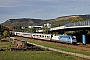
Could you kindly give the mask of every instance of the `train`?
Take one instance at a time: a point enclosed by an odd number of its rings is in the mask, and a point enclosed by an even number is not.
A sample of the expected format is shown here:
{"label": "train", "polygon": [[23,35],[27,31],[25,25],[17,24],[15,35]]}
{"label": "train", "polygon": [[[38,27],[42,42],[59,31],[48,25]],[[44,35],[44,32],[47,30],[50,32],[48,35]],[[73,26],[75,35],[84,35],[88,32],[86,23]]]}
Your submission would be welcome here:
{"label": "train", "polygon": [[77,41],[76,36],[68,35],[61,35],[63,34],[55,35],[49,34],[37,33],[32,33],[20,32],[14,32],[14,35],[23,37],[28,38],[38,39],[42,40],[53,41],[60,42],[73,44],[77,43]]}

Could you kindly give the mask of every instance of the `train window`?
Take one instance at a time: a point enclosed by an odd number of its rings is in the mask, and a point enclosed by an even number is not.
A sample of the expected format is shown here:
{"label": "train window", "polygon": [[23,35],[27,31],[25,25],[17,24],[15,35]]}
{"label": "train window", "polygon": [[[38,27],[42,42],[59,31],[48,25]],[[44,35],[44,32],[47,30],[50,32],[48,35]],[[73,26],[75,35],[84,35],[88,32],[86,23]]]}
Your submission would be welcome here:
{"label": "train window", "polygon": [[44,37],[44,36],[45,35],[41,36]]}
{"label": "train window", "polygon": [[69,38],[70,40],[70,37]]}
{"label": "train window", "polygon": [[72,37],[72,39],[76,39],[76,37]]}
{"label": "train window", "polygon": [[47,36],[47,38],[50,38],[50,36]]}

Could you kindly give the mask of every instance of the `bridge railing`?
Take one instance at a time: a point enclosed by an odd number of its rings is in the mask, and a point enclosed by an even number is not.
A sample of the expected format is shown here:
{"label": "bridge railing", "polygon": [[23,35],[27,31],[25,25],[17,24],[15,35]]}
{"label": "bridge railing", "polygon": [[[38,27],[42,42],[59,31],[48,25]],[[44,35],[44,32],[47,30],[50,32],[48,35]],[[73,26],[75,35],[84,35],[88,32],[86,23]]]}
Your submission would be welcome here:
{"label": "bridge railing", "polygon": [[90,26],[90,20],[86,20],[86,21],[79,22],[71,23],[65,25],[63,25],[67,27],[74,26]]}

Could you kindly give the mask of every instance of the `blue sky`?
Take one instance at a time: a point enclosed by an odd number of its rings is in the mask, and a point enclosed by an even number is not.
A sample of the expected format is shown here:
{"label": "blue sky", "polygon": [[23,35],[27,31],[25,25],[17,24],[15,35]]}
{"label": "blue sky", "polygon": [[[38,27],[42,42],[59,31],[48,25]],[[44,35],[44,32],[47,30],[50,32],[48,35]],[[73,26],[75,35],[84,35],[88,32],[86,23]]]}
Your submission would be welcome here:
{"label": "blue sky", "polygon": [[47,19],[51,19],[56,18],[62,16],[74,15],[83,14],[90,14],[90,0],[0,0],[0,23],[2,23],[9,19],[18,18],[32,18]]}

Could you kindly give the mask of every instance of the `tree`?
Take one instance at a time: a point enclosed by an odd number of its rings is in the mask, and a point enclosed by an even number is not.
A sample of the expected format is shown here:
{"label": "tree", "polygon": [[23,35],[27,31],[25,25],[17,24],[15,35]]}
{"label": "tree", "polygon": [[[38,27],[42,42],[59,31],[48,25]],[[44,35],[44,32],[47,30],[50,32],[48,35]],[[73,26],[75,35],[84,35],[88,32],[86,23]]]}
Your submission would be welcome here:
{"label": "tree", "polygon": [[2,36],[0,34],[0,42],[2,38],[1,39]]}
{"label": "tree", "polygon": [[44,24],[43,29],[43,33],[48,33],[48,29],[49,30],[46,24],[45,26]]}
{"label": "tree", "polygon": [[35,28],[29,28],[28,32],[34,33],[35,32]]}
{"label": "tree", "polygon": [[90,36],[90,31],[89,29],[87,34],[89,34]]}
{"label": "tree", "polygon": [[0,25],[0,39],[4,38],[5,37],[10,36],[9,29],[6,27],[2,25]]}
{"label": "tree", "polygon": [[4,30],[3,35],[5,38],[10,35],[8,31],[6,30]]}
{"label": "tree", "polygon": [[70,34],[71,35],[77,33],[74,31],[67,31],[63,34],[68,34],[66,35]]}

